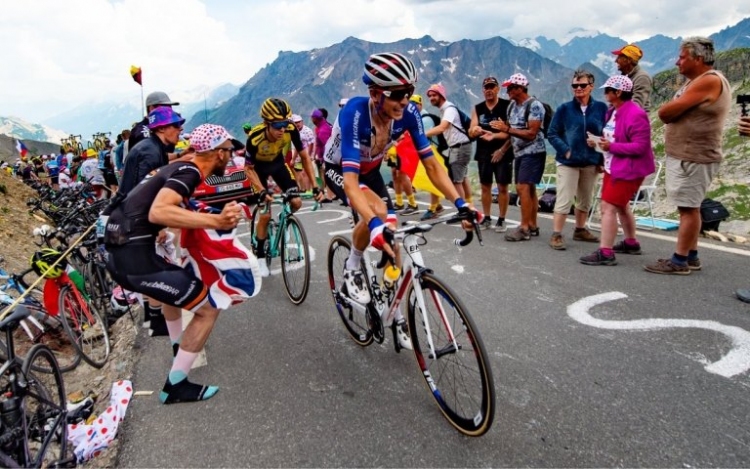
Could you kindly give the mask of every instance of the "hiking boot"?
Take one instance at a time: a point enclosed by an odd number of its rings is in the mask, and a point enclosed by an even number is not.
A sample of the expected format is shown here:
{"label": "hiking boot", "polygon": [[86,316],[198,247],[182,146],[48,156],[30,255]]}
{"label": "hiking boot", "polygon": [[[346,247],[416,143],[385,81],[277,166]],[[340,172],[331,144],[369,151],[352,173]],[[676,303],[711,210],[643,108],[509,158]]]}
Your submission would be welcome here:
{"label": "hiking boot", "polygon": [[552,249],[557,250],[564,250],[566,249],[566,245],[565,243],[562,235],[553,233],[550,239],[549,244]]}
{"label": "hiking boot", "polygon": [[642,253],[641,248],[639,243],[632,245],[627,244],[623,241],[620,241],[613,246],[613,252],[618,253],[636,255],[641,255]]}
{"label": "hiking boot", "polygon": [[437,218],[437,213],[429,209],[425,211],[425,212],[420,218],[421,221],[426,221],[432,219]]}
{"label": "hiking boot", "polygon": [[538,237],[540,234],[540,232],[539,227],[529,228],[529,235],[532,236]]}
{"label": "hiking boot", "polygon": [[576,228],[573,235],[573,240],[577,241],[592,242],[599,242],[599,238],[591,233],[587,228],[579,229]]}
{"label": "hiking boot", "polygon": [[394,204],[393,207],[395,211],[399,211],[404,209],[406,207],[402,204]]}
{"label": "hiking boot", "polygon": [[494,229],[496,233],[503,233],[507,231],[507,226],[505,226],[503,220],[498,219],[497,221]]}
{"label": "hiking boot", "polygon": [[409,336],[408,326],[404,317],[395,322],[396,334],[399,345],[402,349],[413,350],[412,342]]}
{"label": "hiking boot", "polygon": [[484,218],[480,224],[479,222],[479,226],[481,230],[485,230],[491,227],[491,221],[489,216],[488,216]]}
{"label": "hiking boot", "polygon": [[700,259],[696,258],[697,259],[688,259],[687,264],[688,268],[692,271],[698,271],[702,269],[702,265]]}
{"label": "hiking boot", "polygon": [[658,259],[655,263],[644,266],[644,269],[649,272],[660,274],[673,275],[688,275],[692,272],[687,265],[682,266],[673,263],[671,259]]}
{"label": "hiking boot", "polygon": [[531,235],[529,231],[521,229],[523,228],[519,227],[507,234],[505,236],[506,241],[512,242],[523,241],[529,240]]}
{"label": "hiking boot", "polygon": [[578,260],[583,264],[588,265],[598,265],[613,266],[617,264],[617,261],[614,255],[610,256],[605,256],[600,249],[598,249],[591,254],[582,257]]}
{"label": "hiking boot", "polygon": [[406,215],[411,215],[417,212],[419,208],[415,205],[409,205],[399,213],[403,216]]}
{"label": "hiking boot", "polygon": [[369,303],[371,298],[368,287],[365,281],[363,272],[359,269],[353,270],[349,270],[345,269],[343,278],[346,286],[349,298],[357,303],[365,305]]}

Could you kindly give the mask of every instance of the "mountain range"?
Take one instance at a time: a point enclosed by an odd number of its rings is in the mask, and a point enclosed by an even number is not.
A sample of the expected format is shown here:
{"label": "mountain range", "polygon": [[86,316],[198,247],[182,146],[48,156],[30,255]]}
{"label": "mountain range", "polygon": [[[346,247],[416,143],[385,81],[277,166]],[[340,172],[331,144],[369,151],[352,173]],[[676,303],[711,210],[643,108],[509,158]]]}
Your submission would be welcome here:
{"label": "mountain range", "polygon": [[[570,98],[569,81],[574,69],[583,67],[593,72],[597,83],[602,83],[609,75],[617,73],[612,52],[626,44],[625,40],[595,31],[576,28],[559,41],[540,36],[518,40],[497,37],[481,40],[438,41],[429,36],[385,44],[368,42],[352,37],[329,47],[300,52],[281,51],[274,61],[259,71],[240,87],[228,83],[213,89],[203,86],[184,92],[166,90],[174,100],[182,102],[178,110],[188,119],[187,130],[207,121],[221,124],[240,136],[243,122],[259,122],[258,110],[263,100],[270,96],[282,97],[290,102],[295,112],[307,117],[316,107],[326,107],[333,112],[340,98],[367,93],[361,79],[363,62],[370,53],[386,51],[402,52],[412,58],[419,68],[420,77],[416,92],[423,93],[431,83],[442,82],[448,91],[448,99],[467,111],[472,104],[481,100],[481,80],[486,76],[495,76],[500,80],[518,72],[526,74],[531,82],[530,93],[555,106]],[[44,121],[44,126],[84,135],[84,140],[94,132],[103,131],[119,132],[141,118],[140,97],[86,103]],[[673,69],[681,39],[657,35],[636,43],[645,51],[640,65],[653,75],[661,71]],[[750,17],[711,35],[719,51],[750,46]],[[0,127],[0,133],[38,140],[57,141],[61,132],[50,130],[48,134],[40,124],[32,131],[33,137],[14,129],[35,128],[35,124],[17,122],[8,127]],[[597,88],[594,98],[603,97]]]}
{"label": "mountain range", "polygon": [[[617,73],[612,52],[626,44],[625,40],[594,31],[578,29],[573,31],[561,42],[543,37],[513,41],[498,37],[481,40],[438,41],[429,36],[416,39],[406,39],[386,44],[368,42],[352,37],[330,47],[300,52],[281,51],[277,58],[250,78],[229,101],[206,114],[195,116],[187,122],[188,129],[207,121],[218,123],[238,133],[243,122],[259,122],[258,110],[263,100],[273,95],[289,101],[295,112],[307,117],[316,106],[335,110],[339,98],[366,94],[366,88],[361,81],[362,66],[369,53],[391,51],[403,53],[412,59],[419,69],[418,93],[423,93],[431,83],[442,82],[448,91],[448,99],[467,111],[475,103],[481,100],[481,80],[487,76],[494,76],[501,80],[516,72],[524,73],[530,80],[530,93],[554,107],[571,98],[569,84],[574,69],[582,67],[594,72],[596,83],[603,83],[607,76]],[[673,68],[682,39],[657,35],[637,43],[644,52],[641,66],[652,74]],[[712,35],[718,51],[750,46],[750,17],[736,24]],[[597,87],[593,97],[602,99],[601,93]],[[437,111],[426,104],[430,112]]]}

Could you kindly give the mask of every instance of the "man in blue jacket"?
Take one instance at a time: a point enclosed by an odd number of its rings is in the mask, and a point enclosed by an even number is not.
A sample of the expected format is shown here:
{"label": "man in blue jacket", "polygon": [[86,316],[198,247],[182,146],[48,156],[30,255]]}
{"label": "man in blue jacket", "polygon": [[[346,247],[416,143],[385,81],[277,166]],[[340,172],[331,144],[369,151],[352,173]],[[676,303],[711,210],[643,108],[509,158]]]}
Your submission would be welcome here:
{"label": "man in blue jacket", "polygon": [[595,78],[589,71],[578,70],[574,72],[571,86],[574,98],[558,107],[552,119],[548,133],[548,139],[556,151],[556,200],[554,210],[553,232],[549,242],[551,249],[564,250],[566,246],[562,233],[566,219],[575,198],[575,226],[573,240],[598,243],[598,238],[584,227],[592,204],[593,192],[602,162],[602,154],[586,145],[587,131],[597,136],[602,134],[607,107],[605,103],[594,100],[591,96]]}

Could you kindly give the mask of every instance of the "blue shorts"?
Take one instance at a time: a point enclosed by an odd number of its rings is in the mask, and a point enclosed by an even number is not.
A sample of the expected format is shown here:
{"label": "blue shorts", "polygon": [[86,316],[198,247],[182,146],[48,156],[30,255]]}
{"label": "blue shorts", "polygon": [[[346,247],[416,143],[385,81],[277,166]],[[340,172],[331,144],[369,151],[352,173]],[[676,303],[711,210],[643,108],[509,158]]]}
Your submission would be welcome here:
{"label": "blue shorts", "polygon": [[546,162],[546,153],[538,153],[515,158],[515,184],[530,184],[535,186],[541,182],[544,173]]}

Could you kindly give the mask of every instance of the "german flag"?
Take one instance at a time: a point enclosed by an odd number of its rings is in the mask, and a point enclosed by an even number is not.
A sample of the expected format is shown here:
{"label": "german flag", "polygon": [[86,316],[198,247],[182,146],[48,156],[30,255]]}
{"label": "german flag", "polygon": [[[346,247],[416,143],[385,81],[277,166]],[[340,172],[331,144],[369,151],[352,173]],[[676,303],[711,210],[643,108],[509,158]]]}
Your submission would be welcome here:
{"label": "german flag", "polygon": [[137,67],[133,65],[130,69],[130,73],[132,77],[135,82],[142,86],[142,72],[140,67]]}

